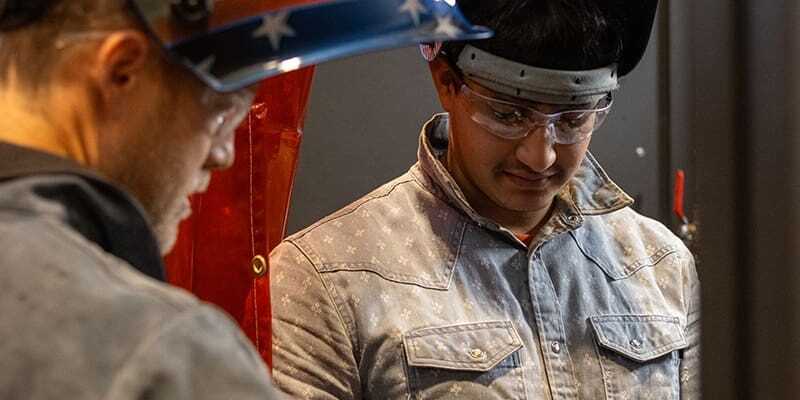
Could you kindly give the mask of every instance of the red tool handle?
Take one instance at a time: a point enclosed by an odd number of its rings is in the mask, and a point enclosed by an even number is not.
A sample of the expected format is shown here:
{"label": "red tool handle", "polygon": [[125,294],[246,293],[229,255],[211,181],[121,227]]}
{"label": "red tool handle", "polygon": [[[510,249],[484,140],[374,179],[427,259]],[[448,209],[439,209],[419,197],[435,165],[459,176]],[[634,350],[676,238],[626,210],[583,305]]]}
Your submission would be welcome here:
{"label": "red tool handle", "polygon": [[674,195],[673,202],[673,211],[675,214],[681,221],[686,222],[687,220],[684,211],[684,201],[685,179],[685,172],[681,169],[677,169],[675,177]]}

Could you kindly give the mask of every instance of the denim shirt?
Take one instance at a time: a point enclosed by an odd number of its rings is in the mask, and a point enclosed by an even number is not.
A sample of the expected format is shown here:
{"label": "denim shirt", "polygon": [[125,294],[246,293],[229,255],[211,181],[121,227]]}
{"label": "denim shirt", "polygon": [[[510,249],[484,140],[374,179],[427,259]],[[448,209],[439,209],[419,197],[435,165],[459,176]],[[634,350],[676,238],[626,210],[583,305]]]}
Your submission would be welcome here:
{"label": "denim shirt", "polygon": [[699,398],[699,283],[691,254],[666,227],[629,209],[632,199],[611,181],[589,153],[574,178],[558,194],[554,211],[529,248],[509,231],[476,213],[436,156],[446,147],[447,116],[442,113],[427,123],[420,138],[419,162],[407,173],[283,242],[271,254],[274,379],[280,388],[296,399],[689,399]]}

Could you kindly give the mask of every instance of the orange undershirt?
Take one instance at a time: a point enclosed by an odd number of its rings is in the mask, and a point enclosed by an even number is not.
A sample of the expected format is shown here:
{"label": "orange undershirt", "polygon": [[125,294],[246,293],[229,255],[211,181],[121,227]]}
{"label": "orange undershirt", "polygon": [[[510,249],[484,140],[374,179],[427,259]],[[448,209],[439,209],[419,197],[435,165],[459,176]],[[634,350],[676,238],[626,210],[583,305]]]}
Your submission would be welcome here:
{"label": "orange undershirt", "polygon": [[528,247],[530,247],[533,239],[533,236],[529,234],[515,234],[516,237],[521,241]]}

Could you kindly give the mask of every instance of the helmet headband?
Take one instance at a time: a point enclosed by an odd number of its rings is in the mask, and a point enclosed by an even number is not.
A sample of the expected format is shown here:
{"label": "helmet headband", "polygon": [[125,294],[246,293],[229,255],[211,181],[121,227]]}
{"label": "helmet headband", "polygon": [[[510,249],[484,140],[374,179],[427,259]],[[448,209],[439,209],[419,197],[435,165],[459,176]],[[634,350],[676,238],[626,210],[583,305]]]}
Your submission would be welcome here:
{"label": "helmet headband", "polygon": [[497,92],[539,103],[572,105],[587,104],[597,102],[609,93],[619,88],[616,65],[585,71],[571,71],[546,69],[523,64],[494,55],[471,45],[466,45],[459,55],[457,66],[467,77],[484,86]]}

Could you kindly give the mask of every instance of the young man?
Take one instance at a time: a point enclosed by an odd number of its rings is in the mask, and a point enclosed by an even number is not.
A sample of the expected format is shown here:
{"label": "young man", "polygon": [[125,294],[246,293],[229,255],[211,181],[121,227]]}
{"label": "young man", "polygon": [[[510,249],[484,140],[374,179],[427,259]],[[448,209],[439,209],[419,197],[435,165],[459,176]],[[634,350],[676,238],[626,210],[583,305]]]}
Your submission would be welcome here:
{"label": "young man", "polygon": [[401,398],[424,399],[654,399],[697,398],[699,394],[699,286],[691,254],[667,228],[630,210],[631,200],[605,173],[587,150],[589,141],[610,110],[618,76],[627,74],[642,57],[653,21],[657,1],[524,0],[486,1],[460,1],[468,19],[496,30],[492,40],[444,44],[443,53],[429,64],[445,114],[437,115],[424,126],[420,139],[419,162],[407,173],[284,242],[272,253],[274,376],[279,387],[297,398],[332,399]]}
{"label": "young man", "polygon": [[[284,61],[307,55],[314,61],[440,36],[427,16],[421,28],[392,1],[372,1],[369,6],[391,11],[380,16],[350,16],[389,25],[393,30],[373,29],[359,36],[339,25],[309,26],[311,20],[339,15],[351,3],[269,11],[277,5],[285,7],[297,2],[230,1],[224,2],[199,1],[49,0],[0,0],[0,266],[0,399],[276,399],[265,365],[244,336],[226,315],[184,292],[157,281],[163,279],[161,257],[174,243],[178,223],[189,211],[187,196],[206,188],[211,170],[228,167],[233,162],[233,131],[248,111],[253,97],[250,84],[288,68]],[[368,47],[331,38],[338,31],[346,38],[368,42]],[[294,69],[308,60],[289,63]],[[356,23],[355,32],[369,27]],[[467,33],[468,26],[462,24],[459,33]]]}

